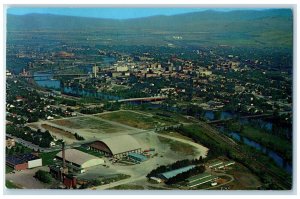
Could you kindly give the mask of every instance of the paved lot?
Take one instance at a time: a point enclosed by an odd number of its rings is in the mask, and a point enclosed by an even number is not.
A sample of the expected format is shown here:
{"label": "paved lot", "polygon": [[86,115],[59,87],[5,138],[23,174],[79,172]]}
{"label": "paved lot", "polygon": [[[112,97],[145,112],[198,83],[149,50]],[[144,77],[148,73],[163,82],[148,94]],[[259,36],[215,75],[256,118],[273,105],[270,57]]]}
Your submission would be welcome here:
{"label": "paved lot", "polygon": [[34,176],[36,171],[41,170],[49,171],[49,168],[46,166],[42,166],[44,167],[39,167],[37,168],[20,171],[16,171],[15,173],[6,174],[6,180],[9,180],[15,184],[16,184],[25,189],[42,189],[49,188],[51,185],[40,182],[40,181],[33,177]]}

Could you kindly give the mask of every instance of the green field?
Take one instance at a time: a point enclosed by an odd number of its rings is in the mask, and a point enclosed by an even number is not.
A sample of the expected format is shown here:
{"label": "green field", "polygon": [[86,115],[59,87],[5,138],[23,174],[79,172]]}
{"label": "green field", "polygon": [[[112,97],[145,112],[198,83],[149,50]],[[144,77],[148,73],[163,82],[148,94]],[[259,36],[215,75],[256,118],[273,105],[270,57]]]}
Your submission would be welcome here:
{"label": "green field", "polygon": [[43,165],[50,165],[54,163],[53,159],[54,159],[56,155],[59,151],[59,150],[57,151],[49,152],[45,153],[41,153],[40,156],[42,159],[42,161]]}
{"label": "green field", "polygon": [[98,117],[109,120],[117,122],[133,127],[143,129],[151,129],[157,127],[167,126],[176,124],[176,123],[168,118],[165,118],[157,116],[150,116],[149,114],[145,114],[136,112],[128,111],[117,111],[119,112],[114,112],[98,115]]}
{"label": "green field", "polygon": [[22,188],[18,186],[11,182],[12,181],[6,180],[5,184],[8,189],[20,189]]}
{"label": "green field", "polygon": [[292,143],[279,137],[266,132],[263,130],[249,125],[245,125],[242,130],[240,134],[255,141],[269,148],[270,148],[279,153],[289,160],[293,159],[292,158]]}
{"label": "green field", "polygon": [[119,185],[115,187],[109,188],[112,190],[144,190],[144,187],[140,185],[130,184],[125,184],[123,185]]}

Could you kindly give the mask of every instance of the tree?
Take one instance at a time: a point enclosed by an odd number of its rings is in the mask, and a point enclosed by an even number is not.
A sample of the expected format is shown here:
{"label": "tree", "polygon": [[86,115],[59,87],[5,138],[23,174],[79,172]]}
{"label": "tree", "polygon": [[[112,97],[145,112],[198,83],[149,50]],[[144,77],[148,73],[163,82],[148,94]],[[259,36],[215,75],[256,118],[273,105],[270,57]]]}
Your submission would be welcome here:
{"label": "tree", "polygon": [[22,155],[25,151],[25,148],[23,147],[21,147],[20,152]]}
{"label": "tree", "polygon": [[15,151],[17,153],[19,153],[20,149],[20,147],[18,146],[16,146]]}
{"label": "tree", "polygon": [[42,170],[38,170],[35,174],[35,177],[42,182],[47,183],[51,183],[52,179],[51,175],[47,172]]}

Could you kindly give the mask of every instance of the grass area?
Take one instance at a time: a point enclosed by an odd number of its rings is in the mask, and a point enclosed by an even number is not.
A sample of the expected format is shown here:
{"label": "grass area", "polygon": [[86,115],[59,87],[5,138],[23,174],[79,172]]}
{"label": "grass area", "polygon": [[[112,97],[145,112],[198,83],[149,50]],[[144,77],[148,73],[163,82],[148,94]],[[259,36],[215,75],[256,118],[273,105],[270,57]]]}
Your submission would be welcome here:
{"label": "grass area", "polygon": [[144,190],[144,187],[140,185],[130,184],[122,184],[124,185],[121,185],[114,187],[108,189],[112,190]]}
{"label": "grass area", "polygon": [[89,154],[92,155],[93,155],[97,157],[103,157],[103,155],[102,155],[98,152],[90,150],[88,150],[82,147],[77,147],[74,149],[76,149]]}
{"label": "grass area", "polygon": [[[178,113],[167,111],[164,110],[164,111],[157,109],[147,109],[142,112],[147,113],[149,114],[149,113],[155,116],[159,116],[156,114],[166,114],[171,116],[170,118],[166,118],[175,122],[188,123],[192,123],[193,121],[189,119]],[[163,118],[165,117],[161,116],[159,117]],[[143,111],[139,111],[141,112]]]}
{"label": "grass area", "polygon": [[12,172],[14,169],[13,168],[6,165],[5,170],[5,172],[6,174]]}
{"label": "grass area", "polygon": [[150,116],[140,113],[129,111],[117,111],[119,112],[114,112],[98,115],[98,117],[100,117],[104,119],[115,121],[132,127],[143,129],[149,129],[162,126],[166,126],[175,124],[175,122],[169,120],[161,117],[155,116],[150,117]]}
{"label": "grass area", "polygon": [[122,174],[118,174],[114,175],[108,176],[96,178],[92,180],[87,180],[83,178],[80,180],[87,181],[87,183],[81,186],[82,189],[91,188],[93,189],[93,187],[101,185],[107,184],[118,181],[131,177],[130,175]]}
{"label": "grass area", "polygon": [[22,188],[12,182],[8,180],[6,180],[5,184],[8,189],[22,189]]}
{"label": "grass area", "polygon": [[292,160],[292,143],[284,139],[266,132],[262,129],[254,127],[249,125],[245,125],[241,131],[240,134],[257,142],[279,153],[289,160]]}
{"label": "grass area", "polygon": [[125,127],[120,127],[116,125],[113,125],[107,122],[103,121],[99,119],[88,116],[84,117],[80,117],[67,119],[51,121],[52,123],[74,129],[94,129],[100,132],[106,133],[110,133],[119,132],[125,129],[123,128]]}
{"label": "grass area", "polygon": [[57,153],[59,153],[59,150],[56,151],[44,153],[41,153],[40,156],[42,159],[43,166],[44,165],[49,165],[54,164],[53,158],[54,159]]}

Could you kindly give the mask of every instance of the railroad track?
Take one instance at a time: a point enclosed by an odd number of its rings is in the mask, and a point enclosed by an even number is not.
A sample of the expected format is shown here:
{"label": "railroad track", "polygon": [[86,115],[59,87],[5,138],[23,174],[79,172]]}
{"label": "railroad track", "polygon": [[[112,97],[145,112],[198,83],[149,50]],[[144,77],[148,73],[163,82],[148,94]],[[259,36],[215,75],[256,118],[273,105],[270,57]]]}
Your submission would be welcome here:
{"label": "railroad track", "polygon": [[233,150],[239,154],[244,158],[251,159],[252,163],[255,167],[259,168],[263,171],[265,172],[273,178],[276,184],[277,185],[284,190],[290,189],[290,188],[292,185],[293,184],[289,181],[283,176],[278,175],[278,173],[276,173],[268,168],[266,165],[259,162],[253,157],[250,155],[244,152],[243,153],[243,149],[237,143],[230,139],[225,135],[221,134],[215,129],[209,125],[203,122],[199,121],[198,124],[208,132],[214,135],[214,137],[219,139],[219,140],[224,142],[228,144],[232,149]]}

